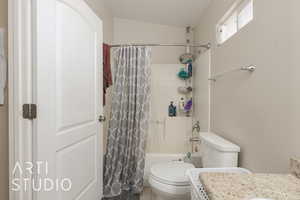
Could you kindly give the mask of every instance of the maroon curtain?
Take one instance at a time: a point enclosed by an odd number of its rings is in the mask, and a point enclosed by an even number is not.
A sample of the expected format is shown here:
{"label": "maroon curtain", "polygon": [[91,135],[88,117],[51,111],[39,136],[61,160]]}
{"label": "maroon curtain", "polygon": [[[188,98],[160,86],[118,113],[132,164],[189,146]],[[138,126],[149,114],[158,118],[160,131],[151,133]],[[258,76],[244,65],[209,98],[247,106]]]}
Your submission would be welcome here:
{"label": "maroon curtain", "polygon": [[111,84],[112,86],[112,77],[111,68],[110,55],[110,51],[111,47],[107,44],[103,44],[103,105],[105,105],[105,100],[106,90]]}

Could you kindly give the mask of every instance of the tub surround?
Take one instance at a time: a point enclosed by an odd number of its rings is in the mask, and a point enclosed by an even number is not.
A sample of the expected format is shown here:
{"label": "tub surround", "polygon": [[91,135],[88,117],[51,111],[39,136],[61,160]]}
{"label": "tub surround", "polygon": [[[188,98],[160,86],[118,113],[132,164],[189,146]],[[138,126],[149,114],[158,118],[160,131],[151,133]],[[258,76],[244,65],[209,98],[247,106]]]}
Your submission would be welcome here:
{"label": "tub surround", "polygon": [[208,196],[209,196],[210,200],[246,200],[254,198],[266,198],[274,200],[284,200],[282,199],[295,200],[300,199],[300,180],[295,176],[291,174],[286,175],[282,174],[247,174],[225,173],[202,173],[199,178],[201,182],[204,186]]}
{"label": "tub surround", "polygon": [[147,153],[179,154],[186,153],[192,150],[191,148],[191,144],[188,139],[191,137],[192,125],[192,117],[181,116],[180,114],[176,117],[168,117],[168,109],[171,100],[175,103],[173,104],[178,107],[178,103],[184,95],[181,94],[177,91],[178,87],[184,86],[185,82],[179,79],[176,75],[179,70],[184,66],[180,64],[152,64],[151,69],[151,106],[150,113],[151,117],[146,148]]}

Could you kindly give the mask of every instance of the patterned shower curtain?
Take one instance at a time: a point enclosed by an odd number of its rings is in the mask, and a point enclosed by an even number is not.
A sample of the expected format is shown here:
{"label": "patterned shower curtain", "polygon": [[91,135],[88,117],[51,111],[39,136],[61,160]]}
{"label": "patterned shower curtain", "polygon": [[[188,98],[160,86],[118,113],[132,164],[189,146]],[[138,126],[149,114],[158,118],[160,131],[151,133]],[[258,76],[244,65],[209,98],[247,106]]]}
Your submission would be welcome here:
{"label": "patterned shower curtain", "polygon": [[[113,69],[114,73],[114,84],[113,89],[111,117],[109,124],[107,147],[104,164],[104,197],[116,199],[121,195],[128,194],[139,194],[143,188],[143,178],[145,162],[145,148],[149,117],[150,85],[150,48],[146,47],[122,47],[117,50],[115,60],[115,65]],[[125,199],[123,196],[119,199]]]}

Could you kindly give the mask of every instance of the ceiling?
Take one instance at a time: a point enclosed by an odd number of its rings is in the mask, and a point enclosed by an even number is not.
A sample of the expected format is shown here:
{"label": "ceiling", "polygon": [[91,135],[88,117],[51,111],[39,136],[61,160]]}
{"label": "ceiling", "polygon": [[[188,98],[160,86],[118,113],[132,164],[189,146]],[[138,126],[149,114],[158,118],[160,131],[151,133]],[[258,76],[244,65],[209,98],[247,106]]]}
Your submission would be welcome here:
{"label": "ceiling", "polygon": [[193,26],[198,24],[202,13],[207,7],[211,0],[106,0],[107,4],[111,7],[114,17],[121,18],[129,19],[147,22],[159,24],[179,26]]}

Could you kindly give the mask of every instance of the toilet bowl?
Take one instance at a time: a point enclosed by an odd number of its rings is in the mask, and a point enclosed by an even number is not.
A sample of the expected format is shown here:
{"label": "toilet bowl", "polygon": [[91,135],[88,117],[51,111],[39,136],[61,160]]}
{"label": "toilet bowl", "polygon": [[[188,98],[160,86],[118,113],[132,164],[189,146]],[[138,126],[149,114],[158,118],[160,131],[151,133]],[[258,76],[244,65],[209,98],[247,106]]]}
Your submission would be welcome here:
{"label": "toilet bowl", "polygon": [[[190,169],[195,167],[191,164],[180,162],[168,162],[164,163],[158,164],[152,166],[150,170],[149,183],[156,198],[153,199],[158,200],[190,200],[190,184],[187,176],[186,175],[186,171]],[[221,137],[211,132],[200,132],[201,144],[201,154],[202,166],[205,168],[232,168],[237,167],[238,155],[240,151],[240,147]]]}
{"label": "toilet bowl", "polygon": [[152,190],[152,194],[154,195],[156,200],[190,200],[190,185],[188,177],[186,175],[186,171],[189,169],[196,168],[192,164],[181,162],[175,161],[173,162],[169,162],[157,164],[152,166],[150,170],[149,184],[150,184]]}

